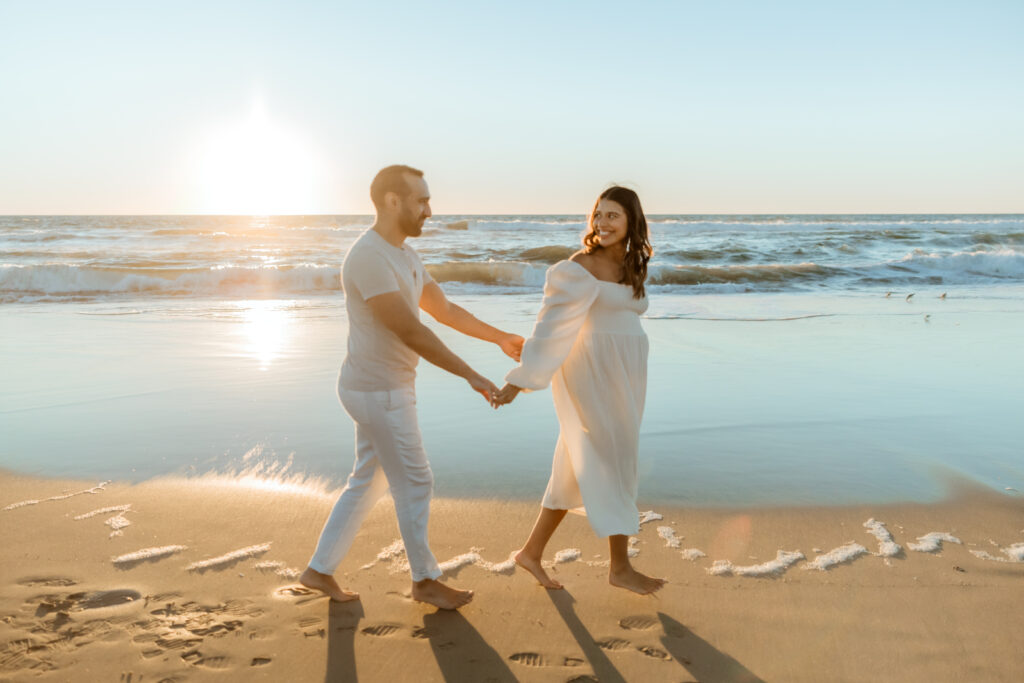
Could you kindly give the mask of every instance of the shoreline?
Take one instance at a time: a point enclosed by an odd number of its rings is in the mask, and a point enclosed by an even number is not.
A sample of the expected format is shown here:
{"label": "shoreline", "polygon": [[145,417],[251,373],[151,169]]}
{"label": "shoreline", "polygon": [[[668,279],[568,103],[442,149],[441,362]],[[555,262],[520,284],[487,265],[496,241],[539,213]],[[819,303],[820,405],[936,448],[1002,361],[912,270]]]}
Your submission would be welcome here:
{"label": "shoreline", "polygon": [[[697,508],[656,506],[638,535],[636,567],[671,581],[657,596],[638,596],[607,585],[607,547],[581,516],[569,515],[545,553],[567,590],[548,592],[505,561],[529,532],[538,504],[519,501],[436,499],[432,508],[431,544],[451,583],[476,590],[475,601],[458,613],[437,612],[410,600],[400,554],[393,551],[398,529],[387,497],[375,506],[338,573],[339,582],[363,594],[358,604],[331,604],[295,584],[333,502],[333,494],[275,482],[163,479],[134,484],[45,479],[2,472],[0,476],[0,540],[8,550],[0,567],[0,680],[90,678],[201,680],[341,680],[357,671],[359,680],[512,680],[563,681],[586,674],[604,680],[837,680],[948,681],[954,673],[974,680],[1013,681],[1024,672],[1014,637],[1024,586],[1024,500],[962,483],[944,502],[827,507]],[[932,532],[954,536],[927,553],[909,547]]]}
{"label": "shoreline", "polygon": [[[230,490],[246,490],[293,494],[321,500],[334,501],[343,489],[348,473],[341,474],[339,479],[312,474],[268,471],[261,463],[247,469],[230,471],[210,471],[197,474],[169,473],[138,479],[123,478],[101,479],[70,475],[65,476],[20,471],[0,466],[0,496],[8,485],[21,481],[45,485],[49,483],[77,487],[79,492],[92,488],[153,486],[226,488]],[[930,499],[916,499],[909,497],[885,500],[859,500],[824,503],[816,501],[753,501],[747,504],[734,502],[704,502],[684,503],[645,495],[640,491],[638,506],[689,512],[732,513],[780,511],[790,513],[851,509],[888,508],[911,506],[947,506],[965,504],[978,499],[994,504],[1024,502],[1024,492],[1012,487],[995,487],[956,471],[935,469],[933,475],[939,495]],[[450,494],[437,492],[445,482],[435,482],[434,500],[486,504],[498,503],[538,505],[543,495],[543,488],[537,490],[535,494],[501,494],[491,491],[475,495],[470,493]],[[29,498],[23,501],[0,501],[0,511],[48,501]]]}

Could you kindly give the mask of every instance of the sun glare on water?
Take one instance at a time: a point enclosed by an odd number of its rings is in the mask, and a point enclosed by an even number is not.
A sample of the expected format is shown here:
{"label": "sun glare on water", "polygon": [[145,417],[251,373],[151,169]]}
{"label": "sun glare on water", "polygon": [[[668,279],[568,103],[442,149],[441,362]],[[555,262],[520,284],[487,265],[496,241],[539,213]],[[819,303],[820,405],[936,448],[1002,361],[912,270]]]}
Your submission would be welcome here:
{"label": "sun glare on water", "polygon": [[313,187],[317,172],[315,155],[304,141],[292,131],[273,120],[262,105],[256,103],[247,119],[210,132],[197,151],[194,176],[201,198],[201,213],[259,215],[311,213],[313,205]]}
{"label": "sun glare on water", "polygon": [[259,364],[260,369],[266,371],[287,346],[290,335],[290,313],[286,310],[281,310],[271,301],[249,301],[243,313],[245,342],[242,347],[242,352],[256,360]]}

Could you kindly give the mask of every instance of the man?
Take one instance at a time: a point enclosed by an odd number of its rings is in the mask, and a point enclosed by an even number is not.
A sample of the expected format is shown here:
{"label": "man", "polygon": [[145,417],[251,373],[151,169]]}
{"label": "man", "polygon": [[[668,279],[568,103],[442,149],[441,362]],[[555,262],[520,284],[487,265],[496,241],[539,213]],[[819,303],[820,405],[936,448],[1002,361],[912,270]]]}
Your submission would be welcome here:
{"label": "man", "polygon": [[340,373],[338,391],[342,404],[356,424],[356,454],[354,468],[324,527],[312,559],[299,580],[305,586],[323,591],[338,602],[359,599],[356,593],[341,589],[332,574],[347,552],[362,521],[379,497],[390,488],[412,576],[412,598],[445,609],[457,609],[472,600],[472,591],[453,588],[438,581],[442,573],[427,543],[427,529],[433,477],[421,440],[415,406],[415,368],[420,357],[460,377],[492,404],[497,388],[446,347],[419,319],[420,308],[442,323],[465,334],[498,344],[507,355],[518,361],[524,338],[493,328],[450,301],[427,272],[415,251],[405,243],[406,238],[420,236],[425,220],[431,216],[429,191],[421,170],[399,165],[380,170],[369,189],[377,214],[375,223],[355,242],[344,260],[341,274],[349,323],[348,353]]}

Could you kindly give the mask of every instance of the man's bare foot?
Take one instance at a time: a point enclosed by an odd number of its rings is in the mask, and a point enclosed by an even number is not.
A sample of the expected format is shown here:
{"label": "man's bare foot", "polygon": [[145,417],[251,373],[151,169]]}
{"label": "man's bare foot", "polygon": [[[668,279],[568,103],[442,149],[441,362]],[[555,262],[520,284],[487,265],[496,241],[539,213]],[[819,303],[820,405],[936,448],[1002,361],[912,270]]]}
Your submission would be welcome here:
{"label": "man's bare foot", "polygon": [[346,602],[360,599],[358,593],[343,590],[336,581],[333,576],[321,573],[307,567],[299,578],[299,582],[306,587],[324,592],[333,600],[339,602]]}
{"label": "man's bare foot", "polygon": [[417,601],[427,603],[442,609],[454,610],[467,604],[473,599],[473,592],[469,590],[463,590],[450,587],[434,579],[426,579],[418,582],[413,582],[412,591],[412,598]]}
{"label": "man's bare foot", "polygon": [[515,563],[532,574],[543,587],[550,589],[562,589],[563,585],[559,582],[548,575],[539,559],[528,556],[522,549],[515,553],[514,558]]}
{"label": "man's bare foot", "polygon": [[666,579],[653,578],[645,575],[630,567],[626,569],[618,571],[613,571],[609,573],[609,582],[614,586],[621,587],[643,595],[654,593],[663,587],[666,583]]}

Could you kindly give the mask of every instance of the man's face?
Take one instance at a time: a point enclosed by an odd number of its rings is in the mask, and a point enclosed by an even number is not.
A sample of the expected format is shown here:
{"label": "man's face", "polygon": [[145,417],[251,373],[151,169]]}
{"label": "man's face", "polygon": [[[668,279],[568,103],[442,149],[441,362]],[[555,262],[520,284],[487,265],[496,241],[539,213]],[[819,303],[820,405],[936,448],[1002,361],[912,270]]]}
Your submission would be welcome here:
{"label": "man's face", "polygon": [[428,187],[423,177],[406,174],[406,182],[409,189],[408,193],[399,200],[398,224],[404,233],[410,237],[416,237],[421,234],[424,223],[432,214],[429,204],[430,197]]}

